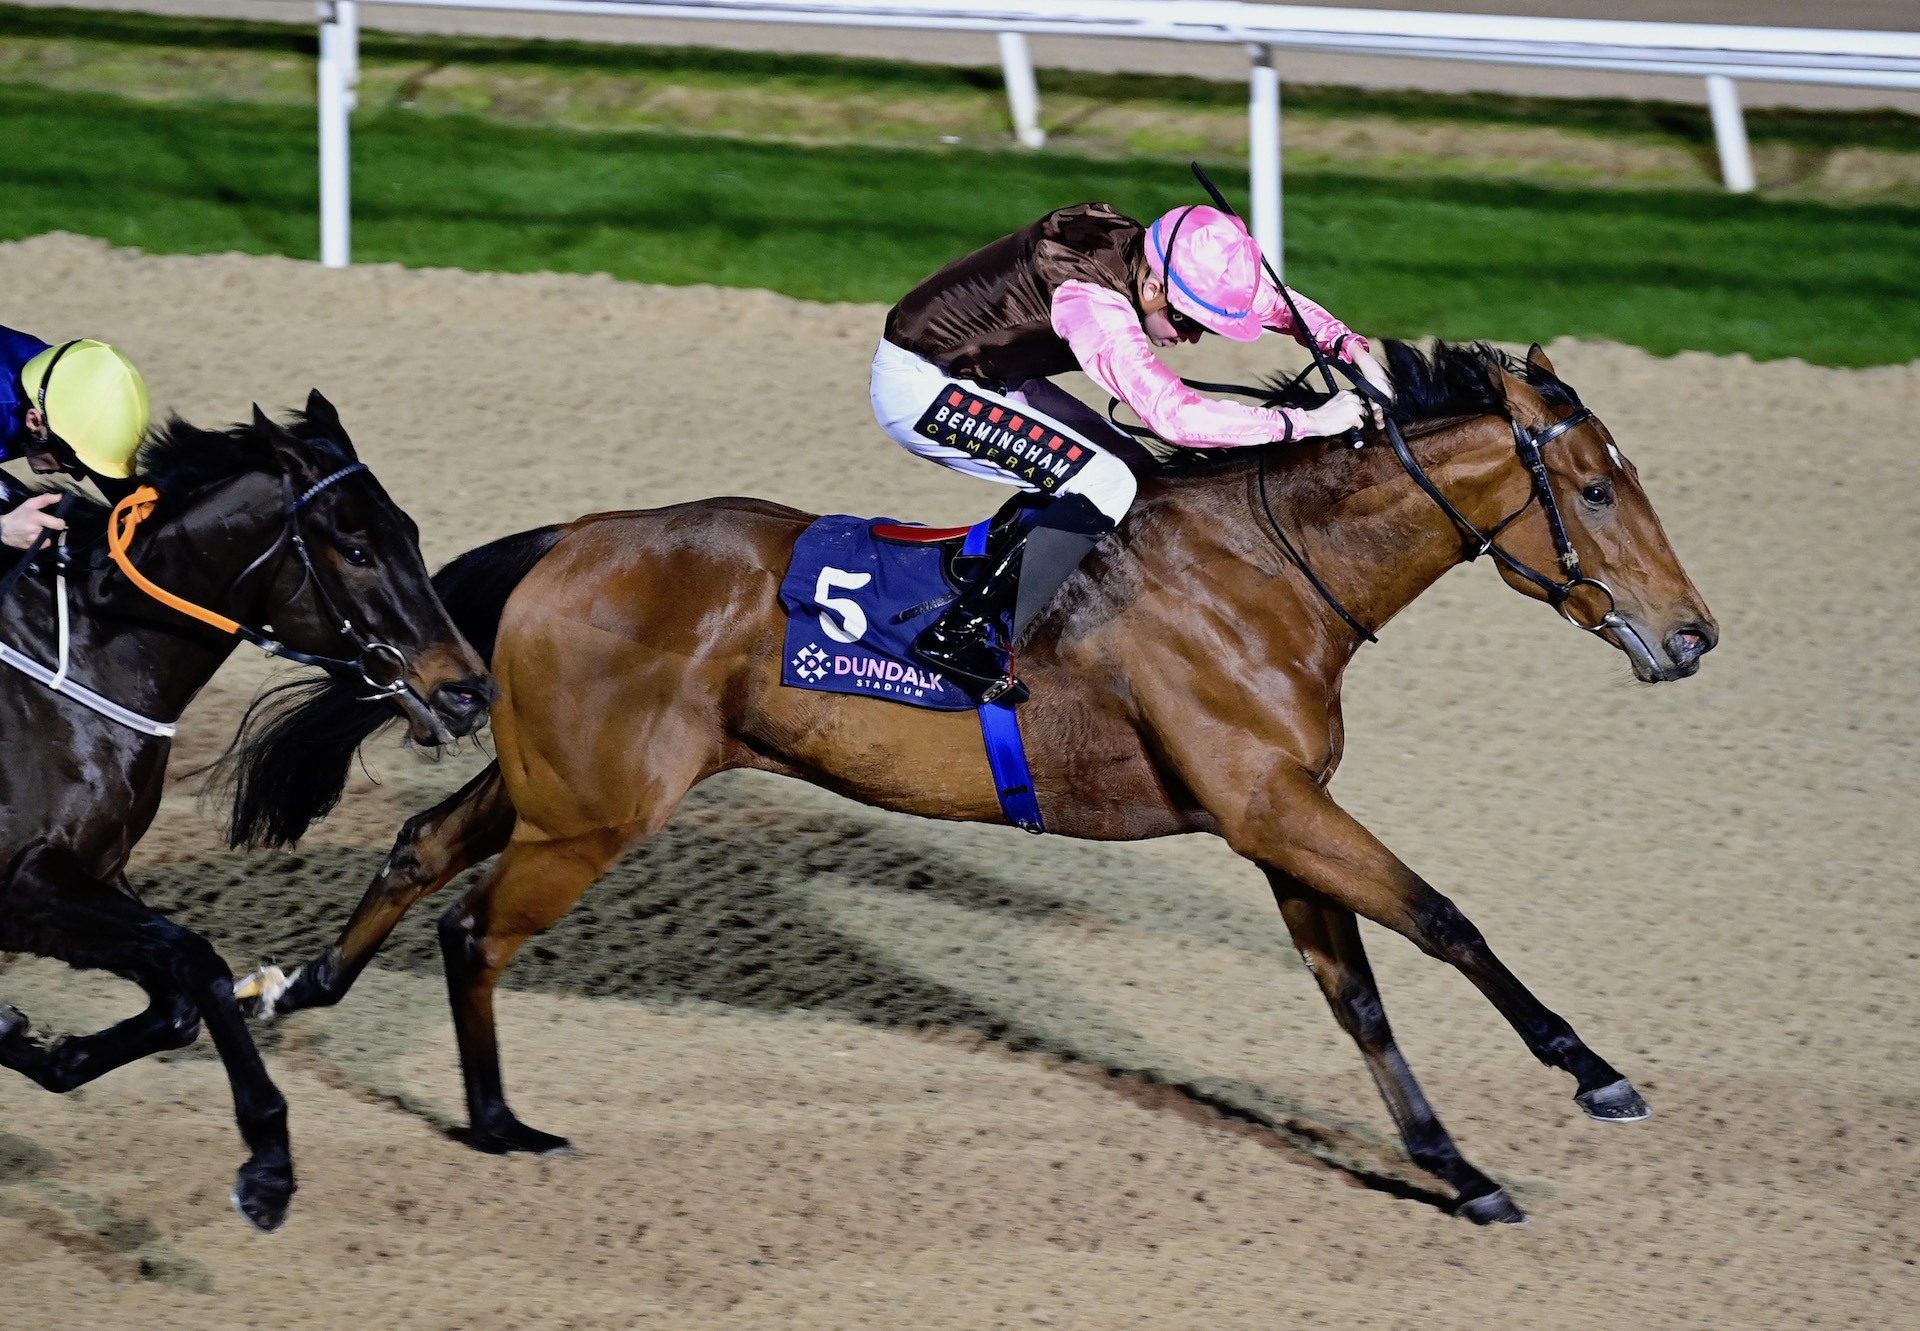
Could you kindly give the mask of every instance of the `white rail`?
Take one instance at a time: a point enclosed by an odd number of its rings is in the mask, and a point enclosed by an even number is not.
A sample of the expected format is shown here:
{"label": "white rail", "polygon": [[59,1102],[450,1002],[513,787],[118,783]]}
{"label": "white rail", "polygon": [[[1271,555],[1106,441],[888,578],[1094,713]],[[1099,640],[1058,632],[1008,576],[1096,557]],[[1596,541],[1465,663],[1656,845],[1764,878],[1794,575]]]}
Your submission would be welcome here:
{"label": "white rail", "polygon": [[1419,58],[1685,76],[1705,79],[1724,181],[1730,190],[1752,190],[1754,176],[1735,79],[1920,90],[1920,34],[1374,10],[1250,3],[1240,0],[704,0],[320,0],[321,54],[319,75],[322,261],[336,268],[349,263],[348,121],[358,69],[357,12],[361,4],[553,14],[991,32],[998,34],[1014,132],[1021,143],[1036,148],[1045,141],[1027,36],[1039,34],[1245,45],[1250,55],[1249,152],[1254,235],[1277,263],[1281,260],[1280,82],[1272,60],[1276,50]]}

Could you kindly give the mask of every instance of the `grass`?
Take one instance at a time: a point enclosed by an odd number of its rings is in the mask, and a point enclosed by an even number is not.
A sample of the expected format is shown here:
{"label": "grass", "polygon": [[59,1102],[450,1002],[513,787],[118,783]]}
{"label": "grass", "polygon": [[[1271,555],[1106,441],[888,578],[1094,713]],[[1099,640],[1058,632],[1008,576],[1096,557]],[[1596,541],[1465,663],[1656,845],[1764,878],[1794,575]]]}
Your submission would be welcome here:
{"label": "grass", "polygon": [[[363,66],[377,80],[382,67],[408,67],[419,83],[419,70],[535,71],[573,82],[603,74],[630,82],[665,81],[674,86],[740,92],[774,86],[836,100],[894,97],[922,104],[944,98],[981,96],[1004,105],[999,70],[816,55],[545,40],[410,36],[367,30],[360,36]],[[157,54],[199,59],[247,58],[295,75],[281,91],[303,100],[311,97],[316,38],[312,26],[64,9],[26,9],[0,4],[5,40],[42,57],[50,47],[64,52],[55,65],[106,59],[117,48],[127,63],[114,73],[154,72]],[[1290,118],[1384,118],[1417,124],[1547,128],[1692,145],[1711,142],[1711,124],[1704,105],[1620,99],[1569,99],[1291,85],[1286,94]],[[1745,113],[1753,145],[1808,149],[1843,148],[1920,154],[1920,118],[1892,110],[1843,112],[1758,107]],[[1145,106],[1159,111],[1214,110],[1245,116],[1245,84],[1189,77],[1041,70],[1046,103]]]}
{"label": "grass", "polygon": [[[1102,197],[1141,217],[1194,196],[1183,162],[1168,153],[1116,157],[931,145],[921,121],[913,148],[872,141],[796,143],[737,132],[579,127],[581,92],[597,77],[657,90],[685,111],[694,92],[737,114],[742,79],[804,111],[812,102],[869,123],[948,96],[1000,101],[990,74],[812,57],[758,56],[603,46],[367,37],[368,94],[354,138],[355,259],[507,270],[603,271],[630,280],[764,287],[811,299],[890,301],[945,261],[1062,203]],[[1364,170],[1309,152],[1289,156],[1288,273],[1294,283],[1369,332],[1526,340],[1564,333],[1613,338],[1665,353],[1688,348],[1852,366],[1920,357],[1920,207],[1904,203],[1737,197],[1705,189],[1602,186],[1556,176],[1368,161]],[[298,28],[0,8],[0,142],[39,146],[0,164],[0,238],[65,228],[160,252],[244,251],[313,257],[318,241],[309,31]],[[1408,95],[1364,98],[1367,116],[1477,126],[1496,143],[1520,139],[1545,112],[1522,100]],[[460,63],[530,70],[574,100],[567,115],[541,97],[502,108],[499,84],[451,84],[479,101],[409,99]],[[1152,114],[1227,94],[1198,80],[1114,80],[1079,75],[1055,78]],[[1551,114],[1583,133],[1652,134],[1671,111],[1625,103],[1554,103]],[[1799,134],[1808,152],[1835,122],[1793,115],[1755,118],[1754,136]],[[1359,93],[1302,89],[1290,98],[1337,118],[1357,113]],[[1867,141],[1912,119],[1845,118]],[[249,61],[210,79],[205,61],[237,54]],[[1221,169],[1222,183],[1244,198],[1244,175]],[[380,59],[397,62],[386,86],[371,72]],[[132,98],[91,88],[104,73]],[[399,68],[432,57],[431,79]]]}
{"label": "grass", "polygon": [[[644,129],[821,144],[1007,147],[1007,113],[998,71],[821,56],[526,40],[369,34],[363,35],[360,97],[366,110],[472,115],[507,123],[608,131]],[[1295,86],[1288,92],[1287,155],[1292,165],[1393,175],[1551,181],[1636,187],[1716,189],[1718,170],[1706,113],[1693,104],[1432,94]],[[312,102],[314,33],[308,24],[245,23],[66,10],[23,10],[0,5],[0,81],[174,103],[212,100],[304,107]],[[1045,119],[1057,151],[1102,158],[1229,159],[1245,153],[1244,85],[1205,79],[1045,71]],[[1756,174],[1766,194],[1920,203],[1920,118],[1889,111],[1859,114],[1759,111],[1750,116]]]}
{"label": "grass", "polygon": [[[604,271],[631,280],[766,287],[811,299],[889,301],[946,260],[1060,203],[1102,196],[1141,216],[1192,197],[1186,173],[1171,164],[996,153],[813,148],[661,134],[591,134],[395,112],[362,123],[355,135],[355,238],[357,258],[504,270]],[[1693,348],[1852,365],[1920,357],[1920,209],[1889,205],[1841,207],[1687,193],[1624,192],[1375,177],[1297,172],[1288,181],[1290,279],[1361,327],[1385,332],[1513,339],[1568,333],[1614,338],[1664,352]],[[311,115],[285,108],[218,104],[153,109],[123,100],[0,86],[0,117],[13,141],[60,145],[59,155],[15,156],[0,194],[0,235],[15,238],[61,227],[156,251],[315,254],[315,145]],[[1244,178],[1227,169],[1223,183],[1244,196]]]}

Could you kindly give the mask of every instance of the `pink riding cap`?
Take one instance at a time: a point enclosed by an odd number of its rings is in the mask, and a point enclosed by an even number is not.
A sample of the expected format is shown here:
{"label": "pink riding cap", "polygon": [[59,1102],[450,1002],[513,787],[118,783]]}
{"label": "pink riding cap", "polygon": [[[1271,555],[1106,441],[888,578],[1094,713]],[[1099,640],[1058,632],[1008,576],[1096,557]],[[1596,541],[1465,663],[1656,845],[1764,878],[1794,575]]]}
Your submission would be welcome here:
{"label": "pink riding cap", "polygon": [[1169,302],[1182,313],[1212,331],[1237,341],[1249,342],[1261,337],[1266,301],[1262,289],[1269,285],[1263,274],[1259,248],[1243,222],[1207,205],[1179,207],[1161,216],[1147,229],[1146,252],[1151,270],[1165,281]]}

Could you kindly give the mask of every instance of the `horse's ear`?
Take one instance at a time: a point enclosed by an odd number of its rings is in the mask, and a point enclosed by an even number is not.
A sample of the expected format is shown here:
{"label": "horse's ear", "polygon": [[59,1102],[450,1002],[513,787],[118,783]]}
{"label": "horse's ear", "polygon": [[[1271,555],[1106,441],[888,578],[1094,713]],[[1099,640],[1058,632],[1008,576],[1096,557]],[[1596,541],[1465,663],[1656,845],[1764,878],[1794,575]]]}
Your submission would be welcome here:
{"label": "horse's ear", "polygon": [[306,448],[298,438],[275,422],[255,403],[253,407],[253,428],[271,447],[282,471],[298,486],[314,476],[314,464]]}
{"label": "horse's ear", "polygon": [[310,390],[305,413],[307,422],[326,439],[339,446],[349,458],[358,459],[354,448],[335,407],[316,387]]}
{"label": "horse's ear", "polygon": [[1557,378],[1557,374],[1543,347],[1538,342],[1534,342],[1529,348],[1526,357],[1527,363],[1533,367]]}
{"label": "horse's ear", "polygon": [[331,428],[339,428],[340,419],[335,406],[316,388],[310,389],[304,413],[313,424]]}

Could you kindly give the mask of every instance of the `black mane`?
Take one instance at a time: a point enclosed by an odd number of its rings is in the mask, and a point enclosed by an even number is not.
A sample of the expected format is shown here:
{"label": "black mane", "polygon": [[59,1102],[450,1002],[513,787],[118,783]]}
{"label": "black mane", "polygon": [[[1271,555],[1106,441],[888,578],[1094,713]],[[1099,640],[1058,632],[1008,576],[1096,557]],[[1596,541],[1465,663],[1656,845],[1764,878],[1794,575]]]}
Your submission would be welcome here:
{"label": "black mane", "polygon": [[[1394,388],[1393,418],[1406,429],[1434,422],[1505,413],[1507,406],[1502,370],[1526,383],[1547,400],[1575,409],[1581,404],[1573,389],[1551,372],[1483,342],[1465,343],[1434,342],[1430,352],[1398,339],[1384,339],[1380,351]],[[1312,409],[1330,397],[1317,370],[1311,366],[1292,376],[1278,376],[1266,383],[1262,406]],[[1163,472],[1184,473],[1215,471],[1262,449],[1196,450],[1156,446]],[[1268,445],[1279,457],[1299,455],[1300,444]]]}
{"label": "black mane", "polygon": [[[1548,370],[1482,342],[1464,343],[1435,342],[1430,353],[1401,340],[1385,339],[1383,359],[1394,387],[1394,419],[1403,425],[1505,412],[1506,400],[1501,373],[1505,371],[1529,385],[1545,399],[1575,409],[1581,404],[1573,389]],[[1313,407],[1328,399],[1317,373],[1310,367],[1296,375],[1271,381],[1264,405],[1271,407]]]}
{"label": "black mane", "polygon": [[[205,487],[251,473],[274,476],[282,470],[269,435],[254,423],[238,423],[222,430],[202,429],[175,415],[149,431],[138,452],[135,476],[125,485],[148,484],[161,493],[158,516],[164,517]],[[310,405],[323,409],[296,413],[281,427],[308,446],[323,468],[343,466],[358,459],[337,418],[323,398]],[[71,497],[64,510],[70,529],[69,544],[75,547],[97,545],[104,537],[110,505],[99,501],[68,478],[46,481],[36,477],[29,489],[36,493],[61,493]],[[0,573],[11,565],[11,550],[0,553]]]}
{"label": "black mane", "polygon": [[[176,415],[150,433],[138,453],[137,479],[157,489],[163,497],[183,496],[247,473],[279,474],[281,467],[268,434],[253,422],[236,424],[223,430],[200,429]],[[336,419],[320,419],[310,412],[299,412],[284,428],[294,437],[310,445],[324,468],[345,465],[357,460]]]}
{"label": "black mane", "polygon": [[[161,494],[161,510],[167,510],[206,487],[250,473],[277,475],[282,469],[268,434],[252,422],[238,423],[224,429],[202,429],[175,415],[149,431],[138,452],[135,475],[127,484],[148,484]],[[282,428],[310,447],[323,468],[343,466],[358,459],[338,421],[329,408],[324,412],[296,412]],[[35,484],[34,491],[69,493],[81,509],[68,512],[77,537],[97,536],[104,528],[107,507],[69,481]]]}

